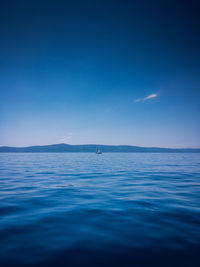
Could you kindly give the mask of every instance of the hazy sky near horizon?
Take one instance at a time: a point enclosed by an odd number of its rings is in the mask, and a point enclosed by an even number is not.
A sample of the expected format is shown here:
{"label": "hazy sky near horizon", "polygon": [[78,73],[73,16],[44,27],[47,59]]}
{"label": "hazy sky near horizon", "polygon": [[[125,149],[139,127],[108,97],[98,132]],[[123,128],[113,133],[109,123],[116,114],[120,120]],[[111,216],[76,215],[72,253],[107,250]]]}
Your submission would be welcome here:
{"label": "hazy sky near horizon", "polygon": [[119,1],[115,0],[53,1],[13,1],[1,1],[0,18],[0,145],[21,146],[61,143],[80,144],[92,143],[101,144],[125,144],[147,146],[178,147],[200,147],[200,51],[199,20],[200,2],[196,0],[187,1],[167,0],[154,1],[146,0]]}

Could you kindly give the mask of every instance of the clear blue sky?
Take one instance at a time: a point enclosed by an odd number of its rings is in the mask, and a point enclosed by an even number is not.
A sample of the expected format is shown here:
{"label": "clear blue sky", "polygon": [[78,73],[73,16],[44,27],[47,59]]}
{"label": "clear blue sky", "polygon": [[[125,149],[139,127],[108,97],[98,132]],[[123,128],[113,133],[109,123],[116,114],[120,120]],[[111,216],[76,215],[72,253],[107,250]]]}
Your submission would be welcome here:
{"label": "clear blue sky", "polygon": [[90,1],[30,1],[8,1],[1,1],[0,27],[0,145],[22,146],[59,143],[82,144],[90,143],[105,144],[125,144],[145,146],[180,147],[200,147],[200,41],[198,25],[200,21],[198,17],[200,5],[197,1],[172,1],[168,0],[152,1],[148,0],[128,1],[106,1],[102,0]]}

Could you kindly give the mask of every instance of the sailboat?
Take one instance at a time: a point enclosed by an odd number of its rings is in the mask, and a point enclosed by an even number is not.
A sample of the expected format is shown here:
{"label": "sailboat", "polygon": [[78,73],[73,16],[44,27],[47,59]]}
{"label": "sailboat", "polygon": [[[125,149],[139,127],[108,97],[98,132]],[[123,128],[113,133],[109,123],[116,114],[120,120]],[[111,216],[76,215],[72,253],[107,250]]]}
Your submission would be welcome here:
{"label": "sailboat", "polygon": [[96,152],[96,154],[102,154],[102,153],[99,147],[98,148]]}

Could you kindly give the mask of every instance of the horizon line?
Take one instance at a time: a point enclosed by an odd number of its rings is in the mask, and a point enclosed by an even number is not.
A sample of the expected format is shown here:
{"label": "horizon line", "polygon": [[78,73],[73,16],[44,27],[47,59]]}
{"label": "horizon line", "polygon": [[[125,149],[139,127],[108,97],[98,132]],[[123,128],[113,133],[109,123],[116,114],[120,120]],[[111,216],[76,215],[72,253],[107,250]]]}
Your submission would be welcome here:
{"label": "horizon line", "polygon": [[158,148],[165,149],[200,149],[200,147],[170,147],[154,146],[143,146],[137,145],[119,144],[115,145],[111,144],[77,144],[61,143],[52,143],[54,144],[37,145],[18,146],[2,145],[0,145],[0,148],[4,147],[17,148],[22,148],[35,147],[50,146],[57,145],[61,145],[78,146],[85,146],[89,145],[94,146],[127,146],[132,147],[149,148],[155,148],[160,149]]}

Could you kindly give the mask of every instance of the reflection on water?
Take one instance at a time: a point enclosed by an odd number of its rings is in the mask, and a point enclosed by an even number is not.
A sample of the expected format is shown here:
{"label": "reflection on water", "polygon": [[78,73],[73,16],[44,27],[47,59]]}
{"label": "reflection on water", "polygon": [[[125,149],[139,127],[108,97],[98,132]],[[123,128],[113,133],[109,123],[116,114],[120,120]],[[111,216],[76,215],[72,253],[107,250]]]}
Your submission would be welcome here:
{"label": "reflection on water", "polygon": [[0,153],[0,266],[121,266],[198,266],[200,259],[199,253],[200,245],[200,154],[169,154],[109,153],[100,155],[89,153],[30,153],[8,154]]}

